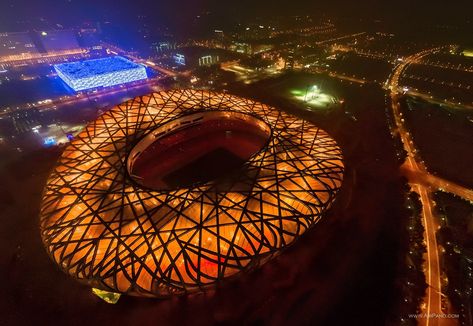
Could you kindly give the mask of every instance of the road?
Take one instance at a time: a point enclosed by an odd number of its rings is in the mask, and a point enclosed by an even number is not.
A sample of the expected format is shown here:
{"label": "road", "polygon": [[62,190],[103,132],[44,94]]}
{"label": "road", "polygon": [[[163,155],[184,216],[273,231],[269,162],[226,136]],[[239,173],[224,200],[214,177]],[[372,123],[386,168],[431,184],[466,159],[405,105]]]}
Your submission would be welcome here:
{"label": "road", "polygon": [[447,106],[451,108],[472,109],[473,109],[473,105],[467,104],[468,103],[454,102],[445,100],[441,100],[433,97],[433,96],[415,91],[416,90],[409,89],[405,94],[410,96],[413,97],[419,98],[425,101],[435,104],[443,105]]}
{"label": "road", "polygon": [[420,183],[427,187],[434,189],[438,189],[448,193],[456,195],[466,200],[473,202],[473,190],[440,177],[430,174],[425,171],[417,170],[413,169],[411,165],[405,163],[402,167],[402,171],[405,176],[408,176],[408,180],[415,180],[416,183]]}
{"label": "road", "polygon": [[320,67],[313,67],[309,68],[309,71],[313,73],[323,74],[325,73],[329,75],[330,77],[335,78],[342,80],[348,81],[354,83],[361,84],[365,84],[367,80],[363,80],[358,78],[348,76],[331,71],[327,69],[324,69]]}
{"label": "road", "polygon": [[129,58],[134,62],[143,64],[148,66],[162,74],[167,76],[174,77],[180,75],[188,76],[190,73],[190,71],[185,71],[179,73],[167,68],[160,66],[154,62],[141,58],[126,51],[116,46],[109,43],[104,43],[102,44],[112,52],[112,54],[116,54],[125,56]]}
{"label": "road", "polygon": [[366,32],[361,32],[359,33],[358,33],[347,35],[342,36],[325,40],[314,43],[317,45],[321,45],[324,44],[338,41],[346,39],[352,38],[366,34]]}
{"label": "road", "polygon": [[0,112],[0,118],[8,115],[19,110],[27,110],[32,108],[41,109],[47,109],[56,106],[71,104],[76,103],[83,101],[89,101],[93,100],[98,99],[103,96],[109,96],[135,90],[144,87],[159,87],[159,82],[161,78],[153,78],[121,88],[114,87],[103,89],[95,93],[81,93],[74,96],[66,96],[62,98],[56,99],[46,103],[42,104],[37,104],[33,106],[27,106],[27,105],[20,107],[17,109],[10,109]]}
{"label": "road", "polygon": [[396,130],[402,141],[404,148],[407,153],[407,158],[402,170],[407,171],[406,175],[413,191],[419,194],[422,205],[422,217],[425,230],[424,237],[427,251],[425,257],[425,272],[428,288],[424,299],[423,310],[424,317],[418,318],[419,324],[428,326],[445,325],[455,325],[457,320],[451,319],[444,319],[436,317],[429,318],[429,316],[440,315],[447,313],[442,310],[442,285],[441,280],[442,272],[439,261],[439,253],[436,236],[436,233],[439,228],[438,222],[434,215],[433,210],[434,204],[431,197],[431,186],[444,185],[444,190],[449,189],[458,193],[463,193],[469,191],[439,178],[430,175],[427,170],[424,164],[417,160],[416,151],[413,140],[410,134],[404,124],[404,120],[401,112],[399,99],[403,92],[399,84],[400,78],[405,70],[410,64],[417,63],[425,56],[440,50],[441,48],[428,49],[408,57],[395,68],[386,85],[390,91],[392,109]]}

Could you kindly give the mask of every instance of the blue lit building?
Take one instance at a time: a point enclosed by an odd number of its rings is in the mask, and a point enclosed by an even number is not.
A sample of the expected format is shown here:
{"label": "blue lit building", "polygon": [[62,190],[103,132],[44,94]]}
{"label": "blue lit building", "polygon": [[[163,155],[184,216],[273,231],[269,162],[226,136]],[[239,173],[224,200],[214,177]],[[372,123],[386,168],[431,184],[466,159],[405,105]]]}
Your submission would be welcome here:
{"label": "blue lit building", "polygon": [[148,79],[145,66],[137,64],[119,56],[111,57],[60,64],[53,66],[61,79],[69,86],[76,91],[80,91],[100,87],[107,87],[122,84],[139,80]]}

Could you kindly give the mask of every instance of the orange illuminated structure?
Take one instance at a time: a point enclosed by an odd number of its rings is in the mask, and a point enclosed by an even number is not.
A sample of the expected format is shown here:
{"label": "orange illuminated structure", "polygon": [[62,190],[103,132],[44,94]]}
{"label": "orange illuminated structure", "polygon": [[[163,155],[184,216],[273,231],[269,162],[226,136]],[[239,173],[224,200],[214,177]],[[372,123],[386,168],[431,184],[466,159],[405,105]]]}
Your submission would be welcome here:
{"label": "orange illuminated structure", "polygon": [[[332,204],[341,185],[344,171],[341,152],[335,141],[324,131],[310,123],[261,103],[223,93],[189,90],[176,90],[156,93],[136,98],[113,108],[88,125],[66,149],[52,173],[45,188],[40,217],[42,239],[49,254],[61,269],[73,277],[93,287],[108,291],[133,295],[162,297],[202,290],[242,271],[260,265],[289,245],[315,224]],[[228,119],[246,124],[267,136],[267,142],[241,166],[223,181],[209,180],[175,188],[164,187],[152,188],[143,185],[132,175],[136,157],[154,143],[174,132],[209,119]],[[167,160],[163,154],[158,160]]]}

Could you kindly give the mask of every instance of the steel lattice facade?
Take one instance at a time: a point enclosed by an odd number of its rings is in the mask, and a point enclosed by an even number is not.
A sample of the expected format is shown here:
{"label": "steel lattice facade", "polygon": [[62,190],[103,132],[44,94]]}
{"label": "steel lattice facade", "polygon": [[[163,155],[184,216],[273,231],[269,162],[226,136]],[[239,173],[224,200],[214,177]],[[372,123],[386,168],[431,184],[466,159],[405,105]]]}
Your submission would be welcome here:
{"label": "steel lattice facade", "polygon": [[118,85],[135,81],[147,79],[147,72],[144,66],[134,63],[122,57],[117,56],[105,58],[87,60],[76,62],[66,63],[55,65],[54,67],[59,77],[70,87],[76,91],[80,91],[90,89],[101,87],[108,87]]}
{"label": "steel lattice facade", "polygon": [[[136,98],[112,109],[87,126],[65,150],[53,171],[45,187],[40,219],[42,240],[50,256],[67,274],[91,286],[109,291],[135,295],[160,297],[198,291],[247,269],[260,265],[289,245],[315,224],[332,204],[342,184],[344,167],[340,148],[328,134],[314,125],[264,104],[227,94],[190,90],[177,90],[156,93]],[[203,110],[230,111],[254,115],[271,127],[271,135],[266,147],[251,157],[231,183],[224,186],[211,182],[182,189],[159,191],[142,188],[127,175],[127,157],[134,146],[150,132],[177,118]]]}

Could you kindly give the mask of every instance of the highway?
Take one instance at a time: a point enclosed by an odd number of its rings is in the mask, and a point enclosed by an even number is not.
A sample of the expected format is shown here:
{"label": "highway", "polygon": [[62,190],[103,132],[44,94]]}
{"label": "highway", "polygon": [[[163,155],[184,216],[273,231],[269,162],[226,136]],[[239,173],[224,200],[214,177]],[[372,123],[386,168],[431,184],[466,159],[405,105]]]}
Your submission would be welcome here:
{"label": "highway", "polygon": [[408,180],[414,180],[418,183],[422,183],[425,187],[429,187],[433,189],[438,189],[448,193],[456,195],[468,201],[473,202],[473,190],[440,177],[430,174],[426,171],[414,170],[410,164],[404,164],[402,167],[402,171],[404,175],[408,176]]}
{"label": "highway", "polygon": [[413,97],[419,98],[425,101],[435,104],[444,105],[453,108],[469,109],[473,109],[473,105],[470,105],[466,103],[447,101],[449,100],[441,100],[429,95],[415,91],[416,90],[409,89],[405,94],[410,96]]}
{"label": "highway", "polygon": [[174,77],[178,75],[179,74],[169,69],[159,66],[153,62],[149,61],[144,61],[143,63],[151,67],[157,71],[165,75],[169,76]]}
{"label": "highway", "polygon": [[324,44],[338,41],[355,37],[360,36],[366,34],[366,32],[361,32],[359,33],[358,33],[347,35],[342,36],[325,40],[316,42],[315,44],[317,45],[321,45]]}
{"label": "highway", "polygon": [[429,174],[424,164],[418,161],[416,157],[416,150],[411,136],[404,124],[404,120],[401,112],[399,99],[403,92],[399,84],[400,78],[405,70],[410,64],[417,63],[425,56],[440,50],[441,48],[428,49],[408,57],[396,67],[386,85],[390,92],[392,109],[396,130],[402,141],[404,148],[407,153],[407,158],[402,168],[411,186],[412,190],[419,194],[422,205],[422,217],[425,230],[424,237],[427,251],[425,257],[425,274],[428,287],[424,300],[422,316],[418,318],[419,324],[428,326],[445,325],[455,325],[457,320],[439,318],[438,316],[448,312],[442,310],[442,284],[441,280],[442,272],[439,261],[440,259],[436,236],[436,233],[439,228],[438,222],[434,215],[433,210],[434,203],[431,197],[431,189],[436,189],[438,185],[446,191],[450,190],[457,194],[466,194],[471,195],[470,190],[464,188]]}

